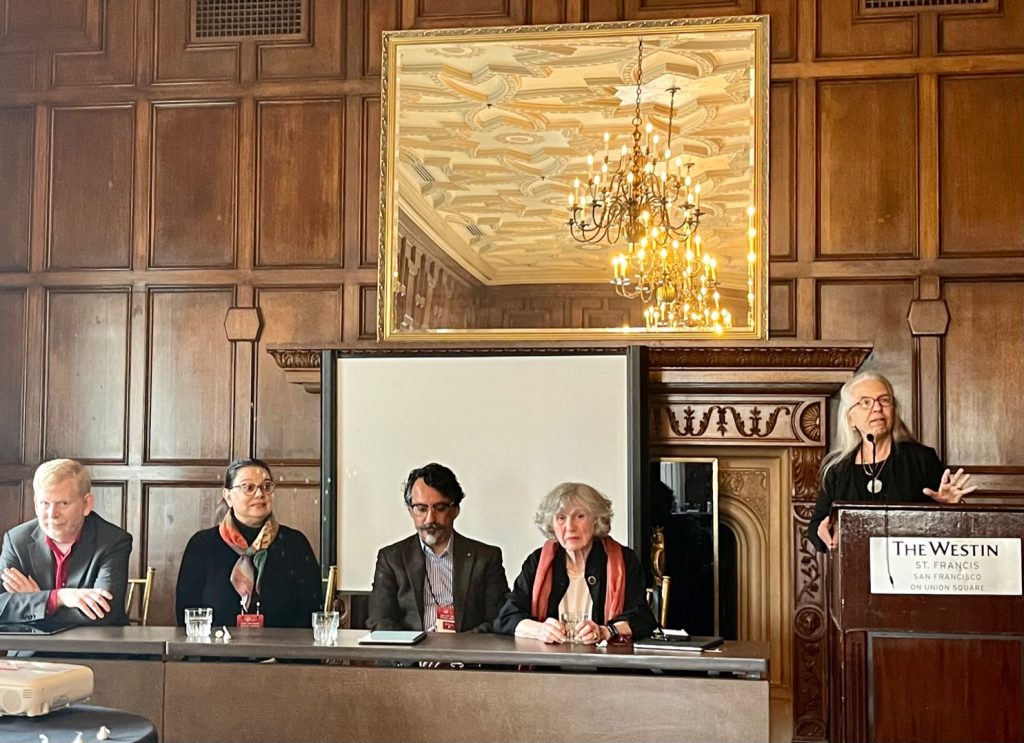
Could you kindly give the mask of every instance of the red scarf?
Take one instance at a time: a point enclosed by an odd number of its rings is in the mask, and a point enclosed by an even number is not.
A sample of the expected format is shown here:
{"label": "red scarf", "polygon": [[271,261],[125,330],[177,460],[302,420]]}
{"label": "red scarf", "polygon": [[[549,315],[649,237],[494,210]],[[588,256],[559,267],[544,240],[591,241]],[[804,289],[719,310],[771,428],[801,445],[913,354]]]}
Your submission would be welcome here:
{"label": "red scarf", "polygon": [[254,592],[259,593],[263,570],[267,557],[269,547],[277,536],[279,526],[271,513],[250,546],[235,524],[232,512],[229,508],[218,528],[220,537],[239,557],[230,574],[230,582],[239,595],[244,612],[248,610]]}
{"label": "red scarf", "polygon": [[[601,541],[607,557],[606,593],[603,618],[607,622],[622,613],[625,595],[625,567],[622,546],[610,537],[603,537]],[[552,564],[559,550],[558,543],[549,539],[543,545],[532,591],[532,614],[535,621],[543,622],[547,617],[552,581]]]}

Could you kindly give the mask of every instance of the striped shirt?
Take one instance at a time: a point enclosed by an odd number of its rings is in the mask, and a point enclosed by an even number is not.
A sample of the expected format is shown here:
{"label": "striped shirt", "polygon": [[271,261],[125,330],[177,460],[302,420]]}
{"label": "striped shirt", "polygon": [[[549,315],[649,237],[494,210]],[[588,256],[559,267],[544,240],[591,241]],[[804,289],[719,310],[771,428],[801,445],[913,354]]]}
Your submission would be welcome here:
{"label": "striped shirt", "polygon": [[432,548],[421,541],[421,547],[425,556],[426,577],[424,581],[423,592],[423,626],[426,631],[435,631],[437,606],[453,606],[453,559],[451,551],[453,536],[441,554],[437,555],[433,552]]}

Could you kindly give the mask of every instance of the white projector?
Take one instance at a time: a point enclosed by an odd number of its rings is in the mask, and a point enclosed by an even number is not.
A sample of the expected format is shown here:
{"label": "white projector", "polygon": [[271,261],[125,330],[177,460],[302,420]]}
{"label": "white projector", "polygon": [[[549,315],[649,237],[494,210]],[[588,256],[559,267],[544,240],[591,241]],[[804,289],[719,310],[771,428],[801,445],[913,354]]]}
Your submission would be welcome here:
{"label": "white projector", "polygon": [[67,664],[3,659],[0,663],[0,716],[18,715],[31,717],[43,715],[86,699],[92,695],[94,682],[92,669],[83,666]]}

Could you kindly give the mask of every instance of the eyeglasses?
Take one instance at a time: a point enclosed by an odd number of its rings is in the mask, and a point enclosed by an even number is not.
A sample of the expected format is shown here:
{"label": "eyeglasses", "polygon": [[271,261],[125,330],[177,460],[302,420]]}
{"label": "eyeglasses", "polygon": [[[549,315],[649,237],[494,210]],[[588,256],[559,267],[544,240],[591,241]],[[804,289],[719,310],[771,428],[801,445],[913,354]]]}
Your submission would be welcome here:
{"label": "eyeglasses", "polygon": [[276,484],[271,481],[265,481],[261,484],[249,483],[243,483],[234,485],[228,490],[239,489],[247,496],[251,497],[259,490],[268,495],[272,494],[276,488]]}
{"label": "eyeglasses", "polygon": [[431,510],[438,515],[443,515],[451,509],[457,508],[456,504],[446,503],[439,503],[432,506],[427,504],[416,503],[409,506],[410,510],[417,516],[426,516]]}
{"label": "eyeglasses", "polygon": [[864,411],[869,411],[873,409],[876,402],[883,408],[888,408],[892,407],[895,401],[894,395],[884,394],[877,397],[864,396],[857,400],[851,408],[858,408]]}

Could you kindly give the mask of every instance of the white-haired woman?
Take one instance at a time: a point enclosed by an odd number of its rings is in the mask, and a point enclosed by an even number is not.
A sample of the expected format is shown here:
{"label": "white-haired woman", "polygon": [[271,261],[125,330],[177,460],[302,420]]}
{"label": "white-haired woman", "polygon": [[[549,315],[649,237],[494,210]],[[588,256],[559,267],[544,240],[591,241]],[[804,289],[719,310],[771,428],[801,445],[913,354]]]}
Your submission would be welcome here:
{"label": "white-haired woman", "polygon": [[900,405],[887,378],[875,372],[863,372],[850,379],[841,389],[840,404],[844,417],[833,448],[823,461],[821,477],[822,485],[808,529],[808,537],[821,552],[830,550],[836,545],[829,516],[833,502],[923,502],[956,503],[977,487],[968,485],[970,476],[960,469],[954,474],[944,467],[934,449],[918,443],[900,416]]}
{"label": "white-haired woman", "polygon": [[534,520],[548,541],[528,557],[495,622],[495,632],[536,639],[549,643],[564,643],[567,635],[559,618],[567,613],[585,617],[573,629],[578,640],[585,644],[649,636],[658,625],[647,604],[643,571],[635,552],[608,537],[613,513],[610,501],[590,486],[579,483],[561,483],[542,500]]}

